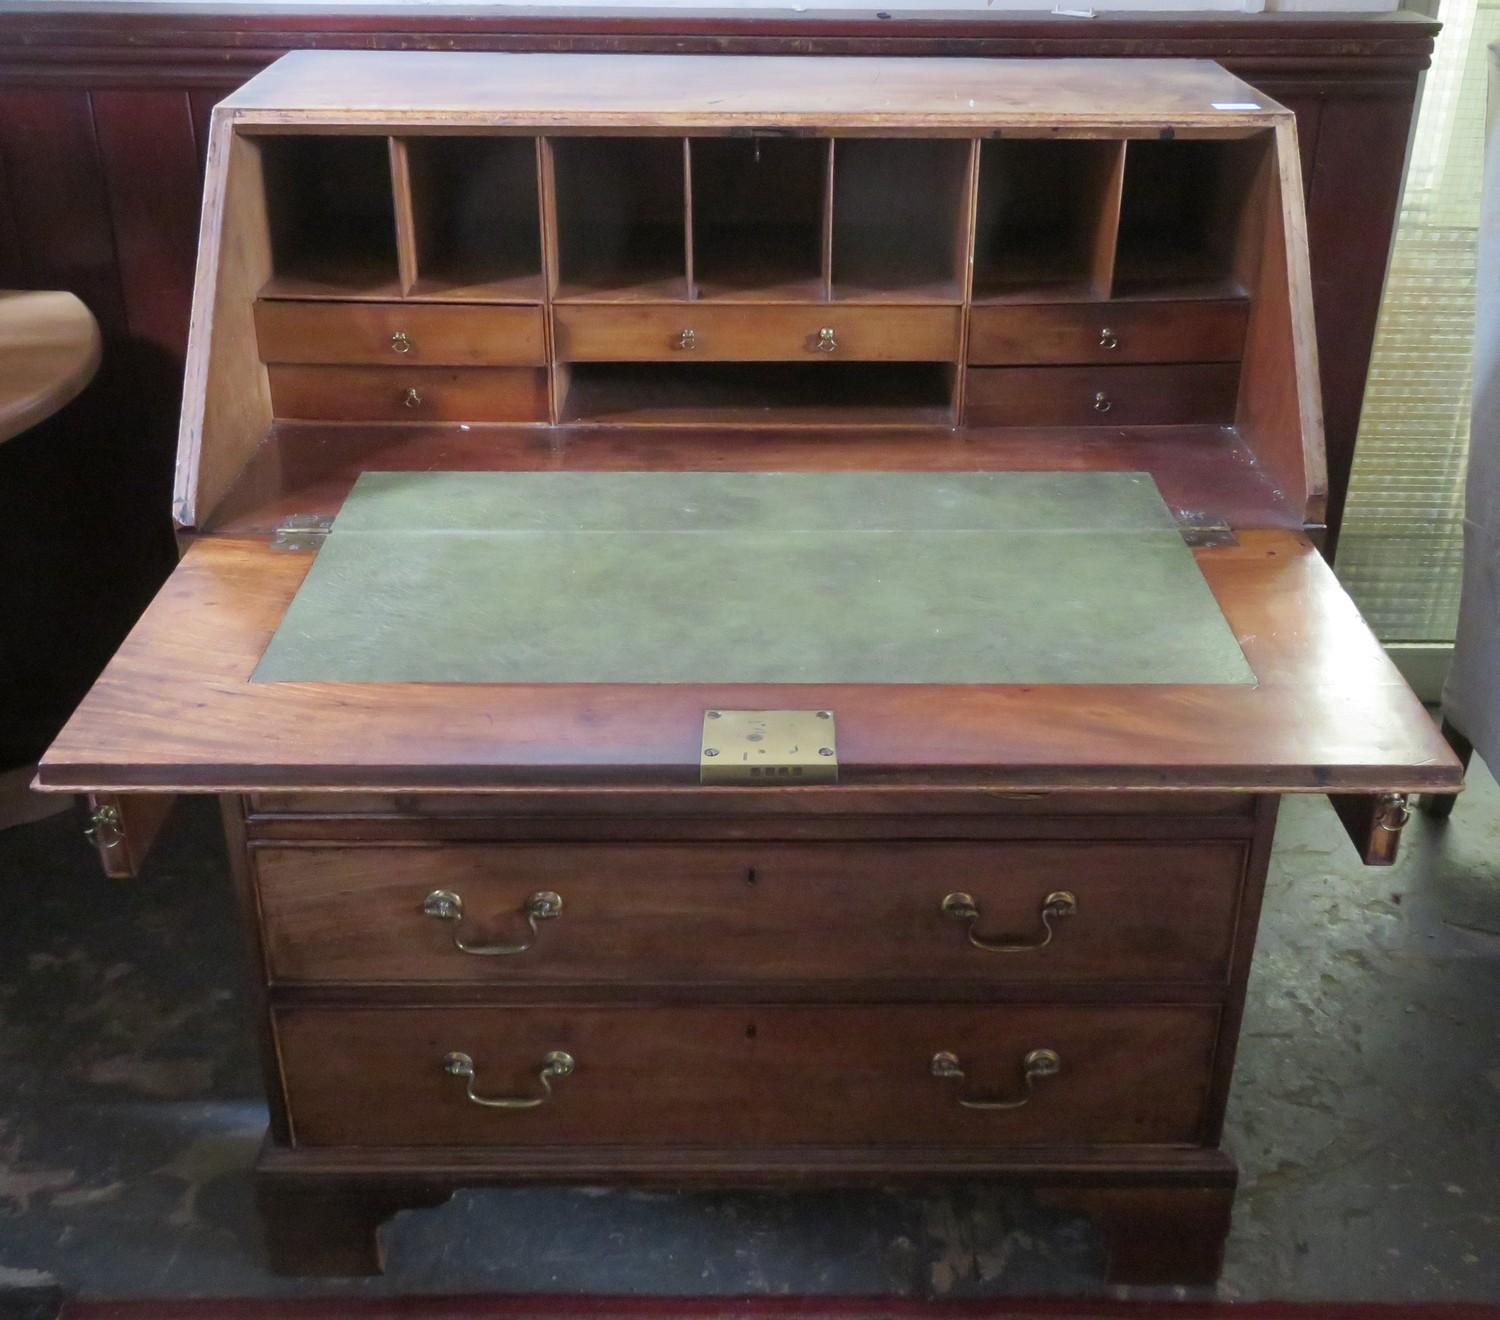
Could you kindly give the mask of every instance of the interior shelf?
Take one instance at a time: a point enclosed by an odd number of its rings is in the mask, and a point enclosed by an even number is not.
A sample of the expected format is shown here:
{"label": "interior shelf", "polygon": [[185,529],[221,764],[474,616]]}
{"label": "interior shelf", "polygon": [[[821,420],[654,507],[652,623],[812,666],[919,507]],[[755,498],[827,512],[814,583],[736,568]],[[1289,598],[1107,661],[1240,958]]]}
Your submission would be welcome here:
{"label": "interior shelf", "polygon": [[1245,265],[1253,256],[1239,240],[1249,211],[1246,203],[1270,144],[1263,137],[1226,140],[1133,140],[1127,146],[1113,285],[1115,296],[1221,297],[1242,295],[1254,275]]}
{"label": "interior shelf", "polygon": [[964,139],[905,139],[849,138],[835,140],[831,246],[833,299],[852,301],[955,303],[963,301],[973,143]]}
{"label": "interior shelf", "polygon": [[398,158],[404,161],[407,207],[402,218],[408,239],[406,293],[415,299],[481,302],[540,302],[543,295],[536,139],[528,137],[432,137],[404,139],[398,143]]}
{"label": "interior shelf", "polygon": [[559,301],[668,301],[688,298],[685,161],[683,139],[670,137],[620,138],[567,137],[550,139],[554,182],[558,261],[554,298]]}
{"label": "interior shelf", "polygon": [[729,424],[952,425],[954,369],[950,364],[861,362],[857,363],[582,363],[571,366],[560,419],[566,422],[631,423],[702,425]]}
{"label": "interior shelf", "polygon": [[707,300],[809,301],[824,298],[826,190],[831,145],[825,139],[767,138],[690,138],[693,296]]}
{"label": "interior shelf", "polygon": [[1087,299],[1108,296],[1124,144],[1118,141],[1075,139],[997,139],[982,143],[976,220],[974,292],[975,301],[1015,299],[1034,300]]}
{"label": "interior shelf", "polygon": [[388,298],[401,295],[389,141],[383,136],[306,136],[264,137],[260,142],[272,258],[272,276],[264,294],[283,297]]}

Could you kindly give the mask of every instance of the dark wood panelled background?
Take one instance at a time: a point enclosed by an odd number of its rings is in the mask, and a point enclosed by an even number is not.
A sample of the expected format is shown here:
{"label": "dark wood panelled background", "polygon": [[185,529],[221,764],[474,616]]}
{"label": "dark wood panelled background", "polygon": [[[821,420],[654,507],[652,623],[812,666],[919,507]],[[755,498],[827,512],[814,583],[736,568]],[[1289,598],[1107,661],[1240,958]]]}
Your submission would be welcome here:
{"label": "dark wood panelled background", "polygon": [[1332,487],[1330,527],[1336,531],[1351,458],[1418,77],[1427,64],[1438,25],[1417,15],[1112,15],[1083,20],[1037,15],[874,12],[776,13],[499,11],[481,6],[361,12],[316,6],[261,8],[145,1],[58,6],[0,0],[0,286],[74,290],[98,315],[105,337],[105,365],[90,392],[55,420],[0,450],[0,768],[36,757],[175,561],[169,501],[208,117],[214,102],[280,54],[294,48],[695,51],[828,54],[1176,57],[1214,58],[1297,112],[1305,177]]}

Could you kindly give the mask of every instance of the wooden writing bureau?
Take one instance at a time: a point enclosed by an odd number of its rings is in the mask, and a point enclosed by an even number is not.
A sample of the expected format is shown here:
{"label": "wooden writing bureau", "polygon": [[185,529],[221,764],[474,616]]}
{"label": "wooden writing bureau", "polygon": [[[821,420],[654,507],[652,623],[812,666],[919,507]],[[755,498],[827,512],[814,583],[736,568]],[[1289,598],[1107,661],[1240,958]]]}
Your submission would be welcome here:
{"label": "wooden writing bureau", "polygon": [[[1208,63],[312,53],[289,55],[220,105],[213,121],[175,516],[191,541],[176,572],[43,761],[42,786],[97,794],[96,835],[113,870],[129,870],[170,793],[221,795],[254,972],[272,1120],[258,1182],[279,1267],[348,1272],[377,1268],[379,1221],[468,1185],[537,1181],[767,1184],[1006,1178],[1097,1218],[1118,1280],[1204,1280],[1217,1273],[1236,1173],[1219,1140],[1279,795],[1327,792],[1368,862],[1392,859],[1409,792],[1456,790],[1460,769],[1314,549],[1325,480],[1293,115]],[[793,712],[802,732],[753,741],[738,712]]]}

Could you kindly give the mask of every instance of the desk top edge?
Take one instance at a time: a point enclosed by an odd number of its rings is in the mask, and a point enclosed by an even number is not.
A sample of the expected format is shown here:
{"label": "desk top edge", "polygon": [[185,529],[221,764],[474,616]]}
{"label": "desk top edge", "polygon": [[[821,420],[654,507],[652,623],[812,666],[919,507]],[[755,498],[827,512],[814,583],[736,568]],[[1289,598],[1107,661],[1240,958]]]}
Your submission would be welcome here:
{"label": "desk top edge", "polygon": [[1170,122],[1188,127],[1272,126],[1292,113],[1208,59],[1031,59],[457,52],[297,51],[284,56],[221,103],[217,113],[245,126],[291,122],[421,124],[431,115],[435,124],[625,125],[641,128],[737,123],[830,125],[900,123],[918,130],[923,121],[944,125],[1109,124]]}

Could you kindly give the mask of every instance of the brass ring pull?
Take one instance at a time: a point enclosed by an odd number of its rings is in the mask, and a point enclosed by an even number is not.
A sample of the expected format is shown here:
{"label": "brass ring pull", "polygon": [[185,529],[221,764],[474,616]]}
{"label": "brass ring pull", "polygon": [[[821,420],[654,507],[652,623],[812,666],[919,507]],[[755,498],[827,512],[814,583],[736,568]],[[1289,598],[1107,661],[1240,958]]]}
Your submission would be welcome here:
{"label": "brass ring pull", "polygon": [[1101,414],[1105,414],[1111,411],[1113,405],[1112,402],[1105,393],[1101,391],[1095,394],[1092,406],[1094,411]]}
{"label": "brass ring pull", "polygon": [[696,331],[691,328],[684,328],[680,333],[674,347],[681,350],[690,351],[696,349]]}
{"label": "brass ring pull", "polygon": [[[1021,1065],[1024,1094],[1012,1099],[969,1099],[959,1093],[956,1098],[962,1107],[975,1110],[1008,1110],[1020,1108],[1029,1103],[1039,1080],[1057,1075],[1061,1069],[1061,1057],[1051,1048],[1038,1048],[1026,1053]],[[966,1075],[957,1055],[943,1050],[932,1057],[930,1068],[933,1077],[963,1083]]]}
{"label": "brass ring pull", "polygon": [[100,806],[90,817],[90,825],[84,832],[86,838],[98,846],[106,850],[118,847],[124,840],[123,824],[118,808],[112,805]]}
{"label": "brass ring pull", "polygon": [[[500,956],[518,954],[528,951],[535,944],[539,922],[560,916],[563,906],[562,896],[552,891],[536,891],[528,896],[521,908],[531,933],[523,942],[515,944],[466,944],[457,928],[453,934],[453,945],[462,952],[478,956]],[[457,892],[439,889],[428,894],[422,903],[422,912],[432,918],[457,924],[464,920],[463,901]]]}
{"label": "brass ring pull", "polygon": [[1041,936],[1029,939],[987,939],[977,934],[975,928],[981,916],[980,909],[971,895],[961,892],[948,893],[941,902],[941,911],[944,915],[966,923],[969,942],[977,948],[990,952],[1010,953],[1044,949],[1053,941],[1055,921],[1076,915],[1078,908],[1076,896],[1070,891],[1053,891],[1044,897],[1039,914],[1043,929]]}
{"label": "brass ring pull", "polygon": [[403,398],[404,407],[412,408],[419,407],[423,401],[421,393],[414,387],[410,387],[406,389]]}
{"label": "brass ring pull", "polygon": [[553,1097],[552,1079],[567,1077],[575,1071],[576,1064],[572,1055],[564,1051],[550,1051],[544,1057],[537,1075],[543,1094],[532,1097],[483,1097],[476,1093],[476,1067],[471,1056],[461,1052],[448,1053],[443,1060],[443,1069],[448,1075],[466,1079],[466,1096],[469,1102],[483,1107],[506,1110],[524,1110],[539,1107]]}
{"label": "brass ring pull", "polygon": [[395,331],[391,337],[391,349],[400,354],[407,354],[412,351],[413,345],[407,333],[403,331]]}
{"label": "brass ring pull", "polygon": [[818,329],[816,341],[813,346],[815,351],[830,353],[834,352],[838,348],[834,328],[828,327]]}
{"label": "brass ring pull", "polygon": [[1103,328],[1100,332],[1098,346],[1106,350],[1118,350],[1120,342],[1118,336],[1114,331],[1108,328]]}

